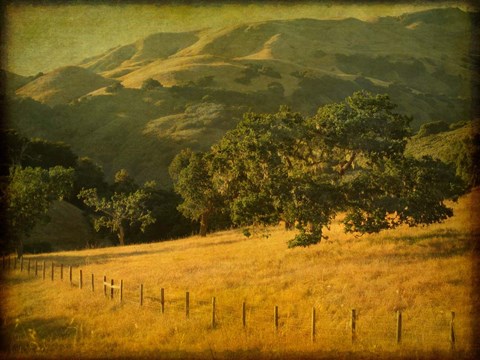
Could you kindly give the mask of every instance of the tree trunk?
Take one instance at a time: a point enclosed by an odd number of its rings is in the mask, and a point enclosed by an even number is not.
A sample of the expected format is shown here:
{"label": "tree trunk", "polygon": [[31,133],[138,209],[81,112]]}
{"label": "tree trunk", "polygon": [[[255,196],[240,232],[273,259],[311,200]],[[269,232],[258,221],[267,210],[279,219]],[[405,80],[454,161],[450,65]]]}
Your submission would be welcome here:
{"label": "tree trunk", "polygon": [[20,235],[18,239],[16,250],[17,254],[17,257],[20,259],[23,255],[24,250],[24,246],[23,237]]}
{"label": "tree trunk", "polygon": [[208,216],[207,212],[205,212],[201,215],[200,222],[200,236],[202,237],[206,237],[207,233],[208,221]]}
{"label": "tree trunk", "polygon": [[294,224],[290,222],[285,220],[285,230],[290,231],[288,230],[293,230],[294,226]]}
{"label": "tree trunk", "polygon": [[350,158],[346,164],[343,164],[345,165],[341,167],[339,172],[341,176],[343,176],[345,172],[353,163],[356,157],[356,153],[354,152],[353,152],[350,157]]}
{"label": "tree trunk", "polygon": [[308,232],[313,233],[315,228],[314,229],[314,225],[313,223],[309,221],[310,222],[308,222],[306,227]]}
{"label": "tree trunk", "polygon": [[123,225],[120,225],[119,227],[119,231],[118,236],[120,245],[123,246],[125,245],[125,234]]}

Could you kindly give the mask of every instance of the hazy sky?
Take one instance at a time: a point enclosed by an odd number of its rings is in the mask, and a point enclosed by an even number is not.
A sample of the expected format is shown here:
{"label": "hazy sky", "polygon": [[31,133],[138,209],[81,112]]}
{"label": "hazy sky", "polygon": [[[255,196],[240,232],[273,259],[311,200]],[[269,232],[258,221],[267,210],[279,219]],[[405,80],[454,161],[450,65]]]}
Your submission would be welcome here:
{"label": "hazy sky", "polygon": [[322,19],[336,19],[354,17],[364,20],[371,20],[379,16],[395,16],[406,12],[417,11],[440,6],[457,6],[465,10],[464,2],[415,3],[395,4],[389,3],[373,5],[366,3],[355,5],[327,5],[335,3],[325,1],[317,4],[310,2],[304,3],[298,2],[288,5],[284,2],[263,4],[259,3],[248,4],[210,5],[142,5],[138,4],[120,5],[47,5],[10,4],[4,10],[6,36],[3,35],[2,68],[23,75],[33,75],[40,71],[46,72],[61,66],[76,64],[85,58],[99,54],[118,45],[125,45],[155,32],[180,32],[209,27],[215,28],[247,22],[275,19],[309,18]]}

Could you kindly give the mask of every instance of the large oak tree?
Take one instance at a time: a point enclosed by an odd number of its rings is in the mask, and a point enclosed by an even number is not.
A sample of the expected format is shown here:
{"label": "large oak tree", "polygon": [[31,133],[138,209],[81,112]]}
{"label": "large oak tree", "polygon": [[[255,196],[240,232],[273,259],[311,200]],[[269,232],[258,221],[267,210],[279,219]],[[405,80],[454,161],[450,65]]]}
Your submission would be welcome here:
{"label": "large oak tree", "polygon": [[[283,220],[297,226],[299,232],[288,246],[306,246],[320,242],[325,229],[339,212],[345,212],[345,232],[372,233],[406,224],[414,226],[442,221],[452,215],[452,210],[445,205],[445,200],[454,199],[464,190],[462,182],[455,175],[454,169],[437,160],[430,158],[415,159],[404,155],[406,142],[411,135],[409,126],[410,118],[395,112],[395,106],[386,95],[374,95],[364,91],[355,93],[341,102],[322,106],[314,117],[306,118],[284,107],[274,114],[246,114],[242,121],[213,146],[209,155],[210,167],[199,166],[197,171],[204,172],[204,176],[192,177],[185,183],[186,193],[197,191],[199,194],[218,193],[229,207],[232,220],[237,225],[261,224],[268,225]],[[190,196],[191,208],[203,205],[204,198]],[[202,179],[208,179],[212,184],[204,183]]]}

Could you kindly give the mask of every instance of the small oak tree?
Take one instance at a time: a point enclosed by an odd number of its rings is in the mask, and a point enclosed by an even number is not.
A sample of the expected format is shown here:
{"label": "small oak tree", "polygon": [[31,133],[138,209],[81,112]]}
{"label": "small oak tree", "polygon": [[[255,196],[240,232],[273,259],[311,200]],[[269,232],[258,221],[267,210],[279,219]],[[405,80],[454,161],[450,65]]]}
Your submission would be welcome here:
{"label": "small oak tree", "polygon": [[98,232],[102,226],[117,234],[120,245],[125,245],[125,226],[139,223],[142,233],[147,226],[155,222],[155,218],[152,215],[150,210],[146,206],[146,202],[149,197],[150,188],[154,186],[153,182],[145,183],[144,187],[131,192],[115,192],[109,197],[99,197],[96,188],[87,189],[83,189],[78,193],[78,198],[83,200],[86,205],[92,208],[95,212],[101,215],[93,221],[95,228]]}
{"label": "small oak tree", "polygon": [[10,239],[14,241],[16,248],[18,257],[23,256],[23,241],[24,237],[28,237],[35,226],[39,221],[48,222],[49,219],[47,215],[50,205],[55,200],[60,200],[69,195],[72,190],[73,184],[74,170],[64,168],[59,166],[48,169],[26,167],[26,168],[15,166],[10,169],[10,173],[8,177],[8,182],[3,190],[2,199],[5,203],[6,216],[5,216]]}
{"label": "small oak tree", "polygon": [[169,171],[174,184],[174,191],[183,197],[183,202],[178,206],[178,210],[187,218],[200,222],[200,234],[202,237],[206,236],[208,229],[209,219],[216,210],[218,206],[219,199],[213,186],[211,177],[209,173],[210,161],[206,154],[193,152],[189,149],[185,149],[176,156],[169,167]]}

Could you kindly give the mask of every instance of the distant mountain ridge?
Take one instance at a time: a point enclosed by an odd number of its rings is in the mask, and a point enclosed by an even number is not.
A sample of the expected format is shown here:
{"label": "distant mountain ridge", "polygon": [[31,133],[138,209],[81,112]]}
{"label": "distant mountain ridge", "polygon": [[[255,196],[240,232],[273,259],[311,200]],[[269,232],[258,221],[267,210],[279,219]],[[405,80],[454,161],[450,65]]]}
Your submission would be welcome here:
{"label": "distant mountain ridge", "polygon": [[[20,81],[16,93],[16,97],[31,98],[40,104],[13,98],[10,118],[12,125],[30,136],[44,136],[51,140],[61,140],[71,144],[76,152],[90,156],[103,165],[107,174],[111,175],[121,167],[127,168],[140,181],[155,177],[165,188],[170,185],[166,168],[176,152],[186,146],[205,151],[229,129],[235,126],[244,112],[250,110],[262,112],[275,111],[282,103],[306,115],[313,115],[322,104],[338,101],[360,89],[389,94],[399,111],[414,116],[413,126],[417,129],[425,122],[443,120],[450,123],[470,119],[471,90],[478,80],[472,68],[471,37],[478,31],[472,26],[471,14],[455,8],[447,8],[382,18],[369,22],[351,18],[342,20],[316,20],[312,19],[278,20],[243,24],[216,30],[205,29],[193,32],[153,34],[136,42],[117,47],[75,65],[55,70],[24,84]],[[164,87],[148,90],[141,87],[149,79],[158,80]]]}

